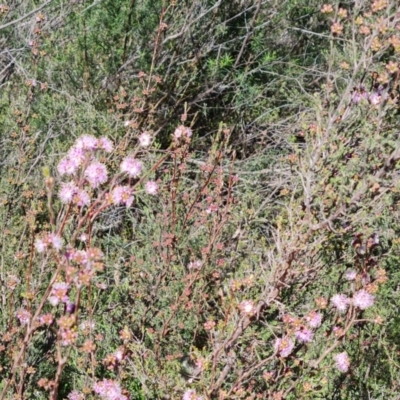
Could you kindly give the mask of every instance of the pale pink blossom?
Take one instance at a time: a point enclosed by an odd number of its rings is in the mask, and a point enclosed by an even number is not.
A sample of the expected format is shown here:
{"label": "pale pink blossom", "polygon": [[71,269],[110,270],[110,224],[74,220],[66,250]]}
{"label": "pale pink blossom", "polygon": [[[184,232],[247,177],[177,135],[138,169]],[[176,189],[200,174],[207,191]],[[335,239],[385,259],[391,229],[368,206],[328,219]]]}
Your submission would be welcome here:
{"label": "pale pink blossom", "polygon": [[94,383],[93,389],[102,399],[107,400],[127,400],[127,397],[122,394],[122,390],[118,382],[107,379]]}
{"label": "pale pink blossom", "polygon": [[148,194],[153,195],[157,195],[158,191],[159,188],[157,183],[154,181],[148,181],[145,186],[145,189]]}
{"label": "pale pink blossom", "polygon": [[25,309],[20,309],[16,312],[16,316],[22,325],[28,325],[29,322],[31,318],[31,315],[29,311]]}
{"label": "pale pink blossom", "polygon": [[98,148],[102,149],[106,152],[108,153],[112,152],[113,148],[113,145],[110,139],[106,137],[102,137],[98,139]]}
{"label": "pale pink blossom", "polygon": [[58,172],[62,175],[72,175],[76,173],[80,165],[80,164],[77,159],[73,159],[68,156],[67,156],[63,158],[62,158],[59,163],[57,167]]}
{"label": "pale pink blossom", "polygon": [[95,329],[95,323],[93,321],[85,320],[80,323],[79,328],[80,330],[85,331],[87,330],[92,331]]}
{"label": "pale pink blossom", "polygon": [[361,290],[354,294],[352,301],[354,306],[362,310],[364,310],[372,306],[373,306],[375,300],[375,296],[371,295],[371,294],[364,290]]}
{"label": "pale pink blossom", "polygon": [[198,396],[195,390],[193,389],[187,389],[183,395],[182,400],[202,400],[203,398],[202,396]]}
{"label": "pale pink blossom", "polygon": [[314,334],[311,330],[305,327],[301,327],[301,328],[295,331],[295,335],[297,340],[303,343],[307,343],[312,341]]}
{"label": "pale pink blossom", "polygon": [[99,282],[101,283],[97,283],[96,286],[98,288],[102,290],[106,290],[108,286],[105,282]]}
{"label": "pale pink blossom", "polygon": [[82,165],[86,157],[86,153],[85,149],[74,146],[68,151],[68,155],[67,157],[74,162],[77,166],[77,168]]}
{"label": "pale pink blossom", "polygon": [[37,251],[37,252],[41,253],[44,252],[47,247],[47,244],[41,239],[37,238],[34,245]]}
{"label": "pale pink blossom", "polygon": [[180,125],[175,129],[174,134],[175,139],[179,139],[182,137],[188,137],[188,138],[192,136],[192,130],[188,127],[186,127],[182,125]]}
{"label": "pale pink blossom", "polygon": [[69,258],[73,261],[77,263],[82,265],[86,265],[88,261],[88,256],[86,251],[84,250],[80,250],[72,249],[69,254]]}
{"label": "pale pink blossom", "polygon": [[57,306],[60,302],[65,303],[67,303],[69,299],[68,294],[69,286],[67,283],[63,282],[55,282],[53,286],[50,295],[48,299],[50,303],[54,306]]}
{"label": "pale pink blossom", "polygon": [[120,349],[117,349],[114,353],[115,358],[120,362],[121,362],[123,358],[124,352],[122,348],[118,348]]}
{"label": "pale pink blossom", "polygon": [[357,272],[355,270],[351,269],[345,272],[345,275],[344,275],[347,280],[351,281],[355,280],[357,276]]}
{"label": "pale pink blossom", "polygon": [[310,328],[317,328],[321,325],[322,319],[322,314],[315,311],[311,311],[305,318]]}
{"label": "pale pink blossom", "polygon": [[200,269],[202,265],[202,261],[200,260],[196,260],[194,261],[193,261],[188,264],[188,268],[191,269]]}
{"label": "pale pink blossom", "polygon": [[342,294],[335,294],[331,299],[331,301],[334,307],[340,312],[345,312],[349,306],[350,300],[348,297]]}
{"label": "pale pink blossom", "polygon": [[84,394],[76,390],[74,390],[68,394],[67,399],[70,400],[83,400],[85,399]]}
{"label": "pale pink blossom", "polygon": [[87,206],[90,204],[90,197],[88,193],[84,190],[78,189],[75,194],[73,198],[73,202],[78,206],[80,207]]}
{"label": "pale pink blossom", "polygon": [[288,337],[287,336],[285,337],[276,339],[274,347],[277,352],[279,352],[280,356],[284,358],[290,355],[293,350],[294,346],[294,342]]}
{"label": "pale pink blossom", "polygon": [[252,315],[255,311],[255,306],[253,301],[249,300],[244,300],[239,304],[239,308],[242,313],[246,315]]}
{"label": "pale pink blossom", "polygon": [[148,147],[151,143],[151,137],[147,132],[143,132],[138,138],[140,146],[143,147]]}
{"label": "pale pink blossom", "polygon": [[139,176],[142,170],[142,163],[138,160],[131,156],[126,157],[121,164],[121,171],[127,173],[129,176],[134,178]]}
{"label": "pale pink blossom", "polygon": [[345,373],[348,371],[350,364],[350,362],[348,354],[345,352],[341,352],[343,353],[336,354],[334,357],[334,359],[336,363],[337,368],[342,372]]}
{"label": "pale pink blossom", "polygon": [[96,188],[107,181],[108,173],[105,165],[97,161],[92,162],[87,168],[85,172],[85,176],[89,182],[92,187],[92,188]]}
{"label": "pale pink blossom", "polygon": [[381,100],[382,100],[382,96],[377,92],[374,92],[369,95],[369,99],[371,103],[371,104],[376,105],[380,104]]}
{"label": "pale pink blossom", "polygon": [[78,333],[75,331],[70,329],[66,329],[61,331],[61,343],[63,346],[67,346],[71,345],[75,343],[78,336]]}
{"label": "pale pink blossom", "polygon": [[62,239],[60,236],[53,233],[52,233],[48,235],[48,239],[53,246],[56,250],[61,250],[63,243]]}
{"label": "pale pink blossom", "polygon": [[53,315],[50,313],[46,313],[48,314],[43,314],[39,316],[39,323],[42,325],[51,325],[54,319]]}
{"label": "pale pink blossom", "polygon": [[118,186],[113,189],[113,190],[111,194],[112,199],[114,204],[117,205],[122,203],[129,207],[132,205],[134,198],[132,189],[128,186]]}
{"label": "pale pink blossom", "polygon": [[89,150],[93,150],[97,149],[98,143],[98,139],[95,137],[91,135],[83,135],[77,139],[75,145],[76,148],[80,149]]}
{"label": "pale pink blossom", "polygon": [[61,202],[68,204],[72,202],[75,194],[76,193],[78,189],[74,182],[70,182],[68,183],[63,183],[60,190],[59,195]]}

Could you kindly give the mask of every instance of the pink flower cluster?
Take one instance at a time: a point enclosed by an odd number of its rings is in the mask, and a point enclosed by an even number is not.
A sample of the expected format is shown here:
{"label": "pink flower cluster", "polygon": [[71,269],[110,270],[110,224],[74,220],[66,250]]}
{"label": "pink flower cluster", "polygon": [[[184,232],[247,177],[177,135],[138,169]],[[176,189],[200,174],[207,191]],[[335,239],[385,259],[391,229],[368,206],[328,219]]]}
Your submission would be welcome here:
{"label": "pink flower cluster", "polygon": [[319,313],[315,311],[311,311],[305,318],[310,328],[316,329],[317,328],[321,326],[322,320],[322,315]]}
{"label": "pink flower cluster", "polygon": [[154,181],[148,181],[145,186],[145,189],[147,193],[154,196],[157,195],[158,191],[159,188],[157,183]]}
{"label": "pink flower cluster", "polygon": [[308,328],[304,326],[300,326],[295,332],[295,336],[298,341],[302,343],[307,343],[311,342],[314,336],[314,334],[311,329]]}
{"label": "pink flower cluster", "polygon": [[122,390],[118,382],[107,379],[103,380],[95,383],[93,387],[94,392],[99,395],[99,397],[105,400],[127,400],[128,398],[122,394]]}
{"label": "pink flower cluster", "polygon": [[138,138],[140,146],[143,147],[148,147],[151,143],[151,137],[147,132],[143,132]]}
{"label": "pink flower cluster", "polygon": [[354,306],[362,310],[364,310],[372,306],[373,306],[375,300],[375,296],[371,295],[371,294],[364,290],[360,290],[354,294],[352,301]]}
{"label": "pink flower cluster", "polygon": [[78,337],[78,333],[75,331],[71,329],[61,329],[61,344],[64,346],[68,346],[76,343],[77,337]]}
{"label": "pink flower cluster", "polygon": [[70,249],[66,255],[68,259],[74,262],[83,266],[86,266],[92,262],[100,260],[103,258],[103,254],[101,250],[98,248],[92,247],[94,248],[89,248],[86,250],[82,250]]}
{"label": "pink flower cluster", "polygon": [[183,395],[182,400],[203,400],[203,398],[202,396],[198,396],[195,390],[193,389],[188,389]]}
{"label": "pink flower cluster", "polygon": [[68,294],[69,286],[67,283],[63,282],[55,282],[53,286],[50,295],[48,299],[50,303],[54,306],[57,306],[60,302],[65,303],[67,303],[69,299]]}
{"label": "pink flower cluster", "polygon": [[253,301],[249,300],[243,300],[239,305],[239,309],[243,315],[245,315],[252,316],[255,312],[255,305]]}
{"label": "pink flower cluster", "polygon": [[70,392],[68,396],[67,397],[68,400],[84,400],[84,394],[76,390]]}
{"label": "pink flower cluster", "polygon": [[59,163],[57,168],[60,175],[72,175],[76,174],[78,170],[86,161],[90,160],[92,155],[93,151],[99,150],[103,150],[106,152],[111,152],[113,148],[112,142],[108,138],[104,137],[98,139],[93,136],[89,135],[84,135],[78,138],[65,157],[61,159]]}
{"label": "pink flower cluster", "polygon": [[352,299],[348,298],[345,294],[337,294],[332,297],[331,301],[334,307],[340,312],[345,312],[350,304],[353,304],[354,307],[364,310],[373,306],[376,297],[372,295],[366,291],[362,289],[355,293]]}
{"label": "pink flower cluster", "polygon": [[135,178],[139,176],[142,170],[142,162],[136,159],[132,156],[128,156],[122,161],[121,166],[121,171],[125,173],[130,177]]}
{"label": "pink flower cluster", "polygon": [[[289,325],[288,331],[290,334],[294,332],[294,335],[297,341],[301,343],[308,343],[312,341],[314,337],[313,329],[316,329],[321,326],[322,320],[322,316],[319,312],[311,311],[308,315],[304,317],[304,320],[299,319],[287,314],[283,315],[283,322],[287,325]],[[294,341],[287,335],[282,338],[278,338],[275,342],[275,351],[277,351],[281,357],[286,357],[291,354],[294,347]]]}
{"label": "pink flower cluster", "polygon": [[61,237],[53,233],[49,233],[51,234],[46,234],[41,237],[43,238],[37,238],[35,241],[35,246],[36,250],[40,253],[44,252],[47,248],[52,247],[56,250],[61,250],[63,244],[62,241]]}
{"label": "pink flower cluster", "polygon": [[92,188],[96,188],[107,181],[108,175],[108,173],[105,165],[97,161],[93,161],[86,169],[85,172],[85,176],[87,179]]}
{"label": "pink flower cluster", "polygon": [[293,350],[294,346],[294,342],[288,336],[284,336],[286,337],[276,339],[274,347],[275,351],[279,352],[280,356],[284,358],[290,355]]}
{"label": "pink flower cluster", "polygon": [[113,204],[117,205],[120,204],[124,204],[128,207],[130,207],[134,200],[133,191],[129,186],[118,186],[113,189],[113,190],[111,194],[111,198],[113,202]]}
{"label": "pink flower cluster", "polygon": [[190,138],[192,135],[192,130],[188,127],[186,127],[182,125],[179,125],[175,130],[173,135],[175,139],[186,138]]}
{"label": "pink flower cluster", "polygon": [[336,309],[340,312],[345,312],[347,309],[350,303],[350,299],[346,296],[343,294],[336,294],[331,298],[331,302]]}
{"label": "pink flower cluster", "polygon": [[343,353],[336,354],[334,357],[334,359],[336,363],[336,365],[339,371],[345,373],[348,371],[350,364],[350,362],[348,354],[345,352],[341,352]]}
{"label": "pink flower cluster", "polygon": [[29,311],[25,309],[20,309],[16,312],[16,316],[22,325],[28,325],[29,322],[31,318],[31,315]]}
{"label": "pink flower cluster", "polygon": [[60,199],[63,203],[68,204],[73,203],[80,207],[87,206],[90,204],[90,197],[88,193],[84,190],[77,187],[73,181],[68,183],[63,183],[60,190],[59,195]]}

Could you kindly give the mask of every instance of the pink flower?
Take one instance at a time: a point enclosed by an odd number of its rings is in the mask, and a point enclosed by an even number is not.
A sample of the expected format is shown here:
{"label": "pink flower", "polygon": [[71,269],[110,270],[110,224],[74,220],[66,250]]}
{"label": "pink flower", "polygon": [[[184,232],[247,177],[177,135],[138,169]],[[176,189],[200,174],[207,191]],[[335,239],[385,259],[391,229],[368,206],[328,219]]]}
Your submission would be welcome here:
{"label": "pink flower", "polygon": [[148,181],[145,186],[145,189],[148,194],[153,195],[157,195],[158,191],[159,188],[157,183],[154,181]]}
{"label": "pink flower", "polygon": [[294,346],[294,343],[289,337],[285,336],[287,337],[279,338],[277,339],[274,346],[275,350],[279,352],[281,357],[286,357],[290,355],[293,350]]}
{"label": "pink flower", "polygon": [[62,175],[72,175],[76,173],[80,165],[80,163],[78,160],[70,158],[71,157],[67,156],[63,158],[62,158],[59,163],[57,167],[58,172]]}
{"label": "pink flower", "polygon": [[300,329],[296,330],[295,335],[297,340],[304,343],[307,343],[312,341],[314,335],[312,331],[309,329],[305,327],[301,327]]}
{"label": "pink flower", "polygon": [[188,264],[188,269],[200,269],[202,265],[202,261],[200,260],[196,260],[191,262]]}
{"label": "pink flower", "polygon": [[122,394],[122,390],[118,382],[109,379],[105,379],[102,381],[96,382],[93,387],[93,389],[102,399],[107,400],[127,400],[127,397]]}
{"label": "pink flower", "polygon": [[345,352],[341,352],[343,353],[336,354],[334,357],[336,364],[336,365],[339,370],[340,371],[344,373],[348,371],[350,364],[350,362],[348,354]]}
{"label": "pink flower", "polygon": [[350,301],[348,297],[342,294],[335,294],[331,299],[331,301],[334,307],[340,312],[345,312],[347,309],[349,305]]}
{"label": "pink flower", "polygon": [[96,188],[107,181],[108,174],[105,165],[97,161],[92,162],[87,168],[85,172],[85,176],[89,182],[92,187],[92,188]]}
{"label": "pink flower", "polygon": [[69,258],[73,261],[81,265],[86,265],[88,262],[88,256],[86,251],[84,250],[80,250],[72,249],[70,253],[69,254]]}
{"label": "pink flower", "polygon": [[377,92],[374,92],[370,94],[369,99],[371,103],[371,104],[376,105],[380,104],[381,100],[382,100],[382,96]]}
{"label": "pink flower", "polygon": [[75,390],[71,392],[70,392],[67,397],[68,400],[84,400],[84,394],[76,390]]}
{"label": "pink flower", "polygon": [[196,391],[192,389],[188,389],[184,394],[182,398],[182,400],[201,400],[204,398],[201,396],[197,396],[197,395]]}
{"label": "pink flower", "polygon": [[110,153],[113,149],[113,145],[110,139],[106,137],[102,137],[98,139],[98,148],[100,148],[104,150],[105,152]]}
{"label": "pink flower", "polygon": [[39,316],[39,323],[42,325],[51,325],[54,319],[52,314],[50,313],[46,313],[48,314],[43,314]]}
{"label": "pink flower", "polygon": [[124,204],[128,207],[130,207],[134,199],[134,197],[132,194],[132,189],[128,186],[118,186],[113,189],[111,195],[114,205],[122,204],[120,203]]}
{"label": "pink flower", "polygon": [[73,146],[68,152],[68,158],[74,162],[78,167],[83,163],[86,157],[86,153],[84,149]]}
{"label": "pink flower", "polygon": [[131,156],[130,156],[126,158],[125,158],[121,164],[121,170],[122,172],[126,172],[130,177],[134,177],[134,178],[139,176],[142,170],[142,163]]}
{"label": "pink flower", "polygon": [[41,239],[36,239],[34,245],[37,251],[37,252],[41,253],[44,252],[47,247],[47,243],[46,243]]}
{"label": "pink flower", "polygon": [[79,149],[89,150],[93,150],[97,149],[98,143],[98,139],[95,137],[91,135],[83,135],[76,140],[75,147]]}
{"label": "pink flower", "polygon": [[68,295],[69,286],[67,283],[63,282],[55,282],[53,286],[50,295],[48,299],[50,303],[54,306],[57,306],[60,302],[65,303],[67,303],[69,299]]}
{"label": "pink flower", "polygon": [[253,314],[255,310],[255,306],[253,301],[249,300],[244,300],[239,304],[239,308],[242,313],[246,315],[251,315]]}
{"label": "pink flower", "polygon": [[20,309],[16,312],[16,316],[22,325],[27,325],[29,322],[31,318],[31,316],[30,312],[24,309]]}
{"label": "pink flower", "polygon": [[188,137],[188,138],[192,136],[192,130],[189,128],[182,125],[180,125],[175,129],[174,134],[175,139],[179,139],[182,137]]}
{"label": "pink flower", "polygon": [[78,206],[80,207],[87,206],[90,204],[90,197],[88,193],[84,190],[82,190],[78,189],[75,194],[73,198],[73,202]]}
{"label": "pink flower", "polygon": [[68,204],[72,202],[75,194],[76,193],[78,189],[74,182],[70,182],[68,183],[63,183],[60,190],[59,195],[61,202]]}
{"label": "pink flower", "polygon": [[63,245],[62,238],[59,236],[53,233],[52,233],[48,235],[48,239],[53,246],[56,250],[61,250]]}
{"label": "pink flower", "polygon": [[117,349],[114,353],[115,358],[120,362],[121,362],[123,358],[124,352],[122,348],[118,348],[120,349]]}
{"label": "pink flower", "polygon": [[357,272],[355,270],[349,269],[351,270],[347,270],[344,276],[345,276],[346,279],[350,281],[355,280],[356,276],[357,278]]}
{"label": "pink flower", "polygon": [[364,310],[374,305],[375,297],[364,290],[361,290],[354,294],[352,301],[354,306],[362,310]]}
{"label": "pink flower", "polygon": [[61,330],[61,343],[63,346],[67,346],[75,343],[78,336],[78,334],[76,331],[69,329],[63,329],[65,330]]}
{"label": "pink flower", "polygon": [[146,147],[150,145],[151,143],[151,137],[147,132],[143,132],[138,138],[140,146],[142,147]]}
{"label": "pink flower", "polygon": [[313,311],[309,313],[305,318],[310,328],[317,328],[321,325],[322,319],[322,315],[319,313],[315,311]]}

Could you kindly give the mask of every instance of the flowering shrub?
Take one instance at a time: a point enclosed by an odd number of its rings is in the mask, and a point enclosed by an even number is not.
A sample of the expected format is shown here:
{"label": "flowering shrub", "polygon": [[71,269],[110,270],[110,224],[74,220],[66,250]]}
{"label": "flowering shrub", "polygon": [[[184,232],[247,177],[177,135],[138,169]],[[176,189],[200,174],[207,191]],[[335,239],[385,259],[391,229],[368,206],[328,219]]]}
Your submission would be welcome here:
{"label": "flowering shrub", "polygon": [[[0,4],[0,30],[7,31],[6,44],[16,48],[2,53],[0,116],[3,124],[1,148],[4,172],[0,178],[2,314],[0,326],[0,399],[16,398],[71,399],[211,399],[388,398],[399,391],[397,363],[398,327],[398,196],[399,188],[398,101],[400,22],[395,0],[350,3],[306,1],[273,5],[269,2],[218,2],[212,5],[196,1],[191,6],[155,1],[149,14],[147,3],[105,1],[104,8],[75,1],[61,7],[66,14],[52,18],[53,9],[43,6],[19,16],[32,5]],[[108,23],[106,33],[97,29],[102,18]]]}

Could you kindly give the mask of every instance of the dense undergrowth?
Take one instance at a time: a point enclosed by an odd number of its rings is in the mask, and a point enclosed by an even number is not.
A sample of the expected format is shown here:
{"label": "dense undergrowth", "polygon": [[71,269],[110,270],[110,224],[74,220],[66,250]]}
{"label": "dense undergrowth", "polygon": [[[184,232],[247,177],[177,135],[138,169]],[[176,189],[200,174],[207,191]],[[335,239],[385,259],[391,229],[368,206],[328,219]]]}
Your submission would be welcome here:
{"label": "dense undergrowth", "polygon": [[400,16],[396,0],[331,2],[309,1],[210,1],[83,0],[11,1],[0,5],[0,211],[1,237],[0,399],[277,399],[395,399],[399,391],[399,210],[399,90]]}

